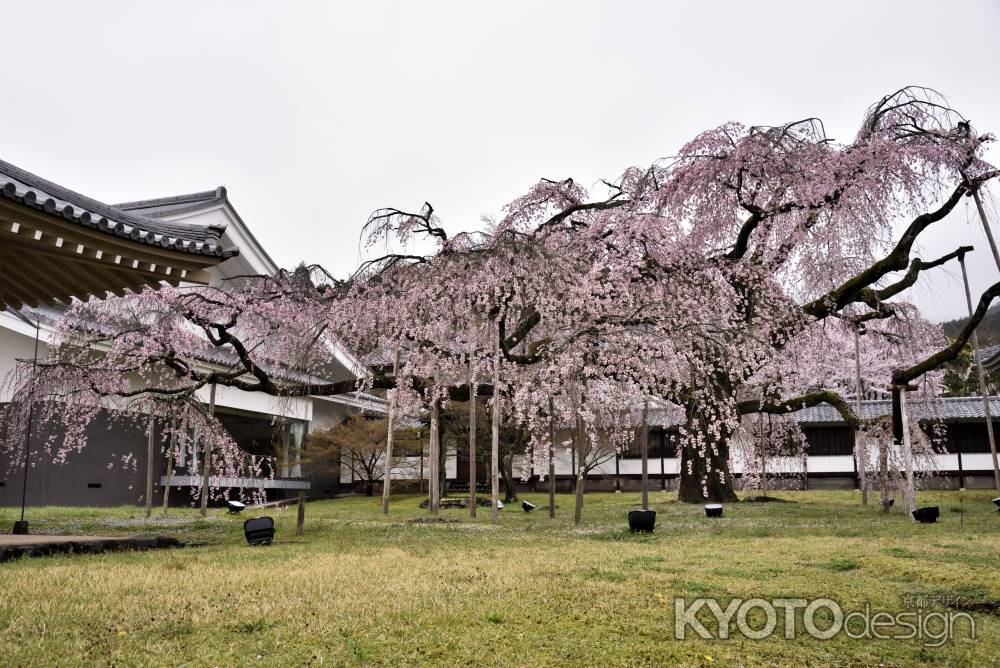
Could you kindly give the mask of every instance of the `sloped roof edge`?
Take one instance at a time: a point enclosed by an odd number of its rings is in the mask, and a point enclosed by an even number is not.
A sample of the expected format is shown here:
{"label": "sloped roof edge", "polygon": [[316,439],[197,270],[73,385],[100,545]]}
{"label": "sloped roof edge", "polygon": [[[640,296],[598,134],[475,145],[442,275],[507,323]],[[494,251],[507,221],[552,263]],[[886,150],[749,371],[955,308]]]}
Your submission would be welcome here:
{"label": "sloped roof edge", "polygon": [[227,258],[239,254],[237,249],[223,247],[219,241],[225,229],[214,226],[201,226],[157,220],[122,210],[61,186],[0,159],[0,197],[93,230],[138,242],[191,254]]}

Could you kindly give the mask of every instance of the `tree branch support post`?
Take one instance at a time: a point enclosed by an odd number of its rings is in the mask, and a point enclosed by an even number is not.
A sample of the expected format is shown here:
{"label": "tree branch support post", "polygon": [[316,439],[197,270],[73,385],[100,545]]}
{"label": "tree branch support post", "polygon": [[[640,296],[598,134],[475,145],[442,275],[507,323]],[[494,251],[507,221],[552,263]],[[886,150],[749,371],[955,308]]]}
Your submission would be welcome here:
{"label": "tree branch support post", "polygon": [[[981,222],[983,226],[985,234],[988,240],[995,263],[1000,272],[1000,255],[990,227],[988,221],[979,190],[979,186],[971,190]],[[963,258],[964,254],[959,256],[960,260]]]}
{"label": "tree branch support post", "polygon": [[[385,463],[383,476],[382,514],[388,514],[391,489],[391,476],[393,456],[393,446],[395,426],[394,422],[395,418],[396,394],[398,389],[390,390],[387,411],[387,428],[385,456]],[[400,349],[397,345],[393,369],[393,377],[395,380],[398,376],[400,356]]]}
{"label": "tree branch support post", "polygon": [[296,524],[296,535],[302,535],[304,531],[305,509],[305,492],[301,489],[298,493],[297,521]]}
{"label": "tree branch support post", "polygon": [[556,490],[555,473],[555,448],[554,405],[553,399],[549,397],[549,442],[548,481],[549,515],[550,518],[555,518],[555,494]]}
{"label": "tree branch support post", "polygon": [[147,432],[147,460],[146,481],[145,504],[145,519],[150,519],[153,507],[154,476],[155,430],[155,416],[151,406],[148,423]]}
{"label": "tree branch support post", "polygon": [[[163,498],[163,515],[167,516],[169,504],[169,495],[173,480],[173,473],[175,450],[177,443],[177,418],[176,413],[172,416],[171,427],[171,432],[168,445],[167,461],[166,466],[166,483],[164,487]],[[186,412],[181,422],[180,431],[181,435],[186,432]]]}
{"label": "tree branch support post", "polygon": [[[869,502],[867,472],[868,461],[867,446],[861,431],[860,427],[855,427],[855,458],[858,474],[861,493],[862,506],[867,507]],[[863,386],[861,373],[859,340],[860,334],[860,326],[855,324],[854,331],[856,397],[855,407],[858,419],[862,419],[862,406]]]}
{"label": "tree branch support post", "polygon": [[906,481],[906,497],[909,520],[914,521],[913,513],[916,509],[916,496],[914,478],[912,447],[909,419],[906,401],[906,394],[908,387],[894,387],[894,392],[899,392],[899,401],[902,424],[903,448]]}
{"label": "tree branch support post", "polygon": [[494,390],[492,398],[491,451],[491,521],[496,525],[499,521],[499,453],[500,397],[499,382],[500,372],[500,348],[499,319],[495,324],[494,339],[493,380]]}
{"label": "tree branch support post", "polygon": [[[991,413],[990,398],[982,362],[981,351],[977,332],[973,331],[971,336],[978,375],[979,390],[982,398],[988,438],[992,460],[995,488],[1000,495],[1000,468]],[[967,272],[963,253],[958,258],[961,266],[967,303],[968,311],[971,319],[973,312],[973,308]],[[977,203],[983,223],[989,237],[991,245],[995,254],[996,250],[980,201],[976,192]],[[1000,268],[1000,260],[998,260],[998,268]]]}
{"label": "tree branch support post", "polygon": [[476,459],[477,453],[477,440],[476,391],[477,387],[474,364],[474,357],[470,352],[469,367],[469,389],[470,393],[469,400],[469,498],[468,502],[470,518],[475,518],[477,513],[477,463]]}
{"label": "tree branch support post", "polygon": [[575,493],[574,524],[579,527],[582,519],[582,511],[584,503],[584,488],[586,475],[584,449],[587,437],[582,418],[578,412],[576,419],[576,429],[575,448],[578,452],[577,457],[577,463]]}
{"label": "tree branch support post", "polygon": [[888,478],[888,448],[885,439],[879,439],[878,447],[879,449],[879,468],[878,472],[879,478],[879,496],[880,506],[883,513],[888,513],[890,509],[890,504],[891,500],[889,491]]}
{"label": "tree branch support post", "polygon": [[619,451],[618,453],[616,448],[615,459],[615,493],[621,493],[622,491],[620,468],[620,461],[621,457]]}
{"label": "tree branch support post", "polygon": [[[206,438],[203,449],[203,475],[201,495],[201,513],[202,517],[207,517],[209,487],[211,468],[212,438]],[[209,415],[213,417],[215,412],[216,390],[216,384],[212,383],[210,387],[210,392]]]}
{"label": "tree branch support post", "polygon": [[641,457],[641,467],[642,487],[641,491],[642,507],[644,511],[649,509],[648,472],[648,445],[649,439],[648,416],[648,398],[645,398],[643,404],[640,439]]}
{"label": "tree branch support post", "polygon": [[439,454],[440,445],[439,422],[439,401],[437,397],[432,395],[431,403],[429,448],[430,452],[429,508],[432,515],[437,517],[440,507],[440,477]]}
{"label": "tree branch support post", "polygon": [[660,433],[659,431],[660,439],[660,467],[661,491],[666,492],[667,490],[667,480],[665,474],[665,451],[667,440],[666,434],[663,430],[662,424]]}

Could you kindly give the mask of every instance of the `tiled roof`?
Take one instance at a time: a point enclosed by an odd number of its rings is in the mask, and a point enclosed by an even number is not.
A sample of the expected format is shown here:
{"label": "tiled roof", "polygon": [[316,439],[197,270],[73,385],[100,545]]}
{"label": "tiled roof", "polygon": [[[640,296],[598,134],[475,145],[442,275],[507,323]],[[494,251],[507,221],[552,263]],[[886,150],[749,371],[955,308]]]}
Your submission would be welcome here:
{"label": "tiled roof", "polygon": [[227,199],[227,191],[224,186],[220,186],[215,189],[201,192],[134,201],[115,204],[113,206],[124,211],[141,211],[143,216],[154,218],[159,218],[187,212],[200,210],[217,203],[221,203]]}
{"label": "tiled roof", "polygon": [[[911,399],[907,401],[907,409],[912,416],[919,420],[967,421],[985,419],[984,405],[982,397],[951,397],[934,400],[924,401]],[[809,424],[844,424],[843,420],[835,409],[827,404],[821,404],[798,411],[794,414],[797,422]],[[862,401],[862,418],[867,419],[890,415],[892,410],[891,400]],[[989,401],[991,417],[1000,417],[1000,397],[992,396]]]}
{"label": "tiled roof", "polygon": [[58,185],[8,163],[0,160],[0,197],[63,219],[84,227],[138,242],[193,254],[227,258],[238,254],[237,249],[223,248],[219,241],[225,228],[214,226],[198,226],[158,220],[152,217],[142,216],[98,201]]}
{"label": "tiled roof", "polygon": [[[909,413],[919,420],[935,420],[939,419],[949,422],[985,420],[985,415],[982,397],[952,397],[926,401],[910,399],[907,403]],[[800,424],[818,425],[843,425],[845,422],[835,408],[828,404],[825,403],[803,409],[792,414]],[[683,412],[678,408],[663,406],[650,409],[649,424],[668,427],[680,424],[683,419]],[[892,407],[891,400],[863,400],[861,413],[864,420],[891,415]],[[991,416],[995,419],[1000,416],[1000,397],[992,396],[989,403]]]}
{"label": "tiled roof", "polygon": [[987,369],[989,369],[997,365],[1000,360],[1000,345],[993,345],[995,346],[990,346],[980,349],[980,357],[983,364]]}
{"label": "tiled roof", "polygon": [[[219,186],[211,190],[121,203],[112,205],[116,208],[143,216],[156,219],[171,218],[194,212],[202,211],[217,206],[224,206],[235,219],[237,228],[250,240],[260,254],[272,267],[271,272],[277,271],[278,266],[257,239],[228,198],[228,192],[225,186]],[[251,251],[240,242],[246,251],[245,255],[252,255]],[[231,228],[229,238],[237,239],[233,236]]]}

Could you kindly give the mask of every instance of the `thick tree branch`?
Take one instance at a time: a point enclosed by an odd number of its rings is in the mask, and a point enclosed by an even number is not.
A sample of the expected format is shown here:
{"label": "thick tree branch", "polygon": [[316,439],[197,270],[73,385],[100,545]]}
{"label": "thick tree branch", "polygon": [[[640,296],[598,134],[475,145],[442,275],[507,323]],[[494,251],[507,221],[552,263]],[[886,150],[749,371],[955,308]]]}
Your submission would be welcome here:
{"label": "thick tree branch", "polygon": [[906,368],[898,369],[893,372],[893,383],[897,385],[904,385],[909,383],[927,372],[937,368],[941,365],[956,358],[964,347],[985,315],[993,300],[1000,295],[1000,283],[996,283],[983,293],[975,310],[955,339],[948,346],[918,363]]}
{"label": "thick tree branch", "polygon": [[835,408],[849,426],[857,429],[860,425],[860,418],[840,395],[833,391],[825,390],[812,392],[787,400],[776,402],[753,400],[744,401],[737,404],[737,412],[741,415],[753,413],[786,414],[823,403],[827,403]]}

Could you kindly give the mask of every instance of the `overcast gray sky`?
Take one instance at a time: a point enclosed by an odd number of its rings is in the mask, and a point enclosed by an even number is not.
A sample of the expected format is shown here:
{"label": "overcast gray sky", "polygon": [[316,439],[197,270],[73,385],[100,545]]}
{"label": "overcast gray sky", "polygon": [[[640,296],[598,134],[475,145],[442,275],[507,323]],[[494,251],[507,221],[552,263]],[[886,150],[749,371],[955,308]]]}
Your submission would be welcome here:
{"label": "overcast gray sky", "polygon": [[[833,138],[850,140],[867,105],[905,84],[936,87],[982,131],[1000,132],[1000,2],[610,2],[302,2],[34,2],[3,3],[5,69],[0,114],[0,158],[69,187],[110,202],[204,190],[224,183],[242,216],[279,265],[319,262],[343,276],[358,263],[357,233],[371,210],[385,205],[414,209],[428,199],[451,229],[470,229],[543,176],[590,184],[675,152],[696,133],[729,120],[765,125],[819,115]],[[998,280],[977,220],[963,208],[924,242],[928,257],[968,241],[978,248],[971,262],[974,290]],[[956,317],[966,312],[958,270],[921,283],[914,297],[931,319]]]}

